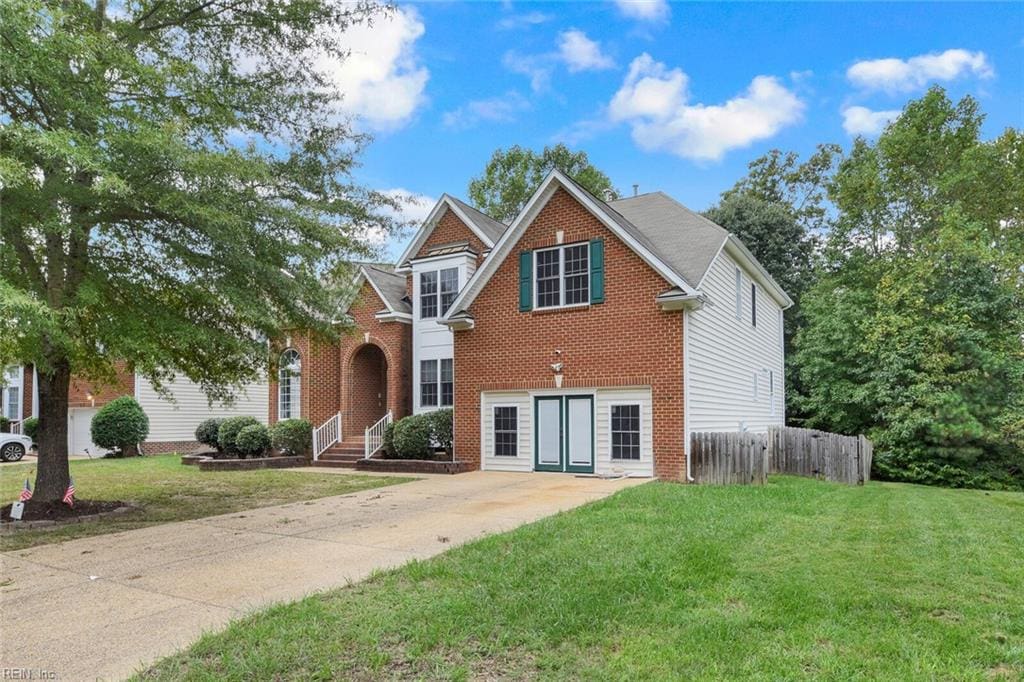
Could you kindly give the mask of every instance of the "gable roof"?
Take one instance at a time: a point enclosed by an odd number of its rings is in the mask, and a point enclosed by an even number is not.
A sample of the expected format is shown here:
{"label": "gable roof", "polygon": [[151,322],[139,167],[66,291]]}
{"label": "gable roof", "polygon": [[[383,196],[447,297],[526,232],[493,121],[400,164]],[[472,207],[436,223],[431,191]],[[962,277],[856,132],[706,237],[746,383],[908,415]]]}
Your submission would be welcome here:
{"label": "gable roof", "polygon": [[453,211],[460,220],[483,242],[486,247],[491,248],[505,230],[505,225],[463,202],[447,194],[443,194],[397,262],[400,268],[405,267],[409,260],[413,258],[425,242],[447,210]]}
{"label": "gable roof", "polygon": [[362,265],[356,280],[356,287],[360,286],[364,279],[369,282],[386,306],[386,311],[392,313],[411,314],[411,305],[406,296],[406,277],[395,273],[385,266],[375,265]]}
{"label": "gable roof", "polygon": [[442,321],[468,317],[467,309],[492,275],[508,255],[526,228],[558,187],[566,190],[665,279],[670,285],[668,292],[673,298],[702,299],[699,288],[707,271],[723,249],[751,268],[762,285],[783,307],[789,307],[793,302],[736,237],[720,226],[692,211],[662,192],[656,192],[606,203],[596,197],[568,176],[556,169],[550,172],[524,208],[494,246],[490,255],[459,294]]}
{"label": "gable roof", "polygon": [[611,201],[609,206],[624,217],[647,237],[664,260],[689,283],[696,288],[719,252],[729,234],[725,229],[685,207],[664,193],[660,191],[633,197]]}

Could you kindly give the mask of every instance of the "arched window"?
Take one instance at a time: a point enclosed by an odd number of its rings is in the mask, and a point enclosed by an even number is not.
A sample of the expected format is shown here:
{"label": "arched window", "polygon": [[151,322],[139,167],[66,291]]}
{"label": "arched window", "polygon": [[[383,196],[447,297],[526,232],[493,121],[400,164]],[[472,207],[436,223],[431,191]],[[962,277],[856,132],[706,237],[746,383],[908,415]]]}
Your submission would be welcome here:
{"label": "arched window", "polygon": [[281,355],[279,365],[279,393],[278,420],[300,418],[300,395],[301,373],[301,362],[299,352],[293,349],[288,349]]}

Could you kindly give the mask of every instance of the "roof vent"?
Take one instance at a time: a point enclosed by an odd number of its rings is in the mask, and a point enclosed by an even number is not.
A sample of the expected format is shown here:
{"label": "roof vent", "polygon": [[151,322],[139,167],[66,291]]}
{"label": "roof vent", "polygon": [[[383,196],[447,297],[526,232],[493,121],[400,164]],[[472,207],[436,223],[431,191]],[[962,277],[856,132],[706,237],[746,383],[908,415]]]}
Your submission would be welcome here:
{"label": "roof vent", "polygon": [[638,191],[639,185],[634,183],[632,186],[633,188],[633,195],[634,197],[638,196]]}

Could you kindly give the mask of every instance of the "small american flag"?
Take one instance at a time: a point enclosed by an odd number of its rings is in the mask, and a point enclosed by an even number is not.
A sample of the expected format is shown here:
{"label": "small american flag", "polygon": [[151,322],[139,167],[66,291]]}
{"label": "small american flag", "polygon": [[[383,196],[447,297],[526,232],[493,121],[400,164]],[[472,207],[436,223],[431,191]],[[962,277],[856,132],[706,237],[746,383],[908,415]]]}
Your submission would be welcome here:
{"label": "small american flag", "polygon": [[26,477],[23,489],[20,494],[18,501],[25,502],[31,499],[33,495],[33,492],[28,479]]}
{"label": "small american flag", "polygon": [[69,484],[63,497],[62,502],[72,507],[74,506],[74,500],[75,488],[73,478],[69,479]]}

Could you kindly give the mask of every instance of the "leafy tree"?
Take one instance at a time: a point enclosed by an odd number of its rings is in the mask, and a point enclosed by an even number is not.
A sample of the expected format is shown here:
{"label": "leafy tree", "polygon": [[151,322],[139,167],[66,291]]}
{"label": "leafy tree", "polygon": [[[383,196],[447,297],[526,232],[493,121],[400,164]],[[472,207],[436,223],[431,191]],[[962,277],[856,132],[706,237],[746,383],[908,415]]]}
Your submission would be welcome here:
{"label": "leafy tree", "polygon": [[266,373],[267,340],[292,327],[332,336],[332,298],[319,279],[341,261],[370,254],[363,236],[371,229],[388,230],[393,226],[378,209],[393,202],[352,182],[350,172],[365,141],[338,112],[339,93],[323,69],[326,61],[345,58],[344,28],[376,16],[376,6],[332,0],[150,0],[108,4],[107,0],[7,0],[0,5],[0,101],[4,123],[0,135],[0,360],[30,362],[38,366],[40,406],[39,457],[35,496],[42,501],[59,499],[68,482],[66,416],[71,373],[91,379],[112,379],[115,358],[160,385],[171,372],[183,372],[215,398],[228,398],[235,386]]}
{"label": "leafy tree", "polygon": [[582,151],[574,152],[562,143],[554,146],[547,146],[539,153],[516,145],[509,148],[495,150],[482,175],[470,181],[468,192],[470,199],[477,208],[494,218],[506,223],[511,222],[524,206],[533,192],[549,172],[556,168],[568,175],[598,198],[604,199],[606,189],[618,196],[607,175],[591,164],[586,153]]}
{"label": "leafy tree", "polygon": [[973,98],[954,104],[936,87],[919,100],[910,103],[874,144],[859,139],[837,172],[829,193],[837,208],[836,226],[828,240],[827,271],[803,299],[807,325],[797,336],[797,359],[805,392],[802,402],[814,425],[846,432],[868,432],[878,443],[878,472],[890,478],[951,485],[1024,486],[1024,270],[1021,157],[1024,147],[1019,131],[1010,130],[994,141],[980,140],[981,116]]}

